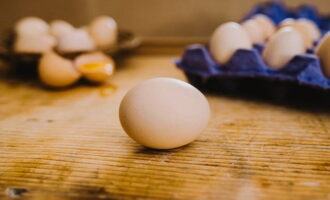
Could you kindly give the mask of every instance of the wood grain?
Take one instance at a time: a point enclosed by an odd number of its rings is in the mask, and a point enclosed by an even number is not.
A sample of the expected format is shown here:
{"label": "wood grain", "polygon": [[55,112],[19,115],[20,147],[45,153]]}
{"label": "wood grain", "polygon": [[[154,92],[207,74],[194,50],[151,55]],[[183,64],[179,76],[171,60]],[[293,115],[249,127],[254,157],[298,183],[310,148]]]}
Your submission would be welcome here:
{"label": "wood grain", "polygon": [[212,118],[207,129],[195,142],[185,147],[168,151],[157,151],[144,148],[127,137],[118,123],[118,106],[124,94],[138,82],[152,77],[163,76],[185,79],[183,75],[172,63],[172,59],[180,55],[181,49],[176,48],[164,51],[157,49],[142,50],[134,56],[129,56],[119,62],[118,71],[105,87],[81,84],[67,90],[55,91],[42,88],[36,81],[21,81],[5,78],[0,79],[0,199],[64,199],[226,199],[233,200],[268,199],[306,199],[321,200],[330,198],[330,116],[328,111],[318,112],[309,110],[292,108],[267,102],[240,99],[217,95],[207,95],[212,111]]}

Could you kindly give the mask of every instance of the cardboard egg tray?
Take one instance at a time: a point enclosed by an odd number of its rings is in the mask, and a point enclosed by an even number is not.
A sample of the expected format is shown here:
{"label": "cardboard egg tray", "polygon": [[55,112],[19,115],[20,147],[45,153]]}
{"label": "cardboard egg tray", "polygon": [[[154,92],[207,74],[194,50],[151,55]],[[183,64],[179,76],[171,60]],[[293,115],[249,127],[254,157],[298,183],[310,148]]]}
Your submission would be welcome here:
{"label": "cardboard egg tray", "polygon": [[[303,90],[302,93],[306,93],[306,91],[315,91],[330,96],[330,79],[323,74],[319,59],[313,52],[313,49],[307,50],[306,54],[297,55],[281,69],[273,69],[266,65],[261,56],[263,45],[260,44],[249,50],[243,49],[237,50],[231,58],[226,64],[217,63],[213,58],[207,46],[205,45],[192,45],[187,47],[183,55],[180,59],[175,60],[176,65],[185,73],[189,81],[194,85],[202,89],[211,89],[212,91],[221,92],[230,90],[240,92],[244,89],[249,93],[256,91],[259,93],[263,90],[267,90],[275,96],[289,94],[293,94],[299,90]],[[319,15],[316,9],[311,6],[302,6],[295,10],[289,10],[282,4],[278,2],[271,2],[257,5],[243,20],[248,19],[257,14],[265,14],[271,18],[277,24],[287,17],[291,17],[295,18],[304,17],[315,21],[324,34],[330,27],[330,18]]]}

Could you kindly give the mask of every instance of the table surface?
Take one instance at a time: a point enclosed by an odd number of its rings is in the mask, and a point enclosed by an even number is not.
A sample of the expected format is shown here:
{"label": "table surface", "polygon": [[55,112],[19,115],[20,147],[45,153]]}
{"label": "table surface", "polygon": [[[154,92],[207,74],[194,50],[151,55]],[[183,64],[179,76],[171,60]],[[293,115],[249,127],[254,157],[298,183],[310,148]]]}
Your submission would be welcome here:
{"label": "table surface", "polygon": [[69,89],[57,91],[44,89],[37,81],[22,81],[4,77],[0,78],[0,199],[9,199],[16,197],[23,199],[195,199],[227,199],[232,200],[271,199],[330,199],[330,115],[328,111],[317,111],[293,108],[268,102],[250,100],[218,95],[207,95],[212,111],[212,116],[207,128],[197,140],[188,146],[168,151],[159,151],[147,149],[132,141],[123,131],[118,120],[118,105],[128,89],[143,80],[154,77],[166,76],[185,80],[184,74],[173,65],[172,59],[181,55],[183,49],[174,47],[166,50],[160,48],[140,50],[119,60],[117,72],[105,86],[95,86],[84,84],[79,84]]}

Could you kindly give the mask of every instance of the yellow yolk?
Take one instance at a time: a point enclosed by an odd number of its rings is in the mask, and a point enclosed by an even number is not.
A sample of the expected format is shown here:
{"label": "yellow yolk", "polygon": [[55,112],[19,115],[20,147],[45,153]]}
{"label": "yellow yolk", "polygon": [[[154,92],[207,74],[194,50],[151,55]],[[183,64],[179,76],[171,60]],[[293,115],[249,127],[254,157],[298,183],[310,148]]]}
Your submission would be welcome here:
{"label": "yellow yolk", "polygon": [[106,67],[107,63],[99,62],[91,62],[93,63],[88,63],[84,64],[81,66],[81,70],[87,70],[87,71],[91,70],[95,70]]}

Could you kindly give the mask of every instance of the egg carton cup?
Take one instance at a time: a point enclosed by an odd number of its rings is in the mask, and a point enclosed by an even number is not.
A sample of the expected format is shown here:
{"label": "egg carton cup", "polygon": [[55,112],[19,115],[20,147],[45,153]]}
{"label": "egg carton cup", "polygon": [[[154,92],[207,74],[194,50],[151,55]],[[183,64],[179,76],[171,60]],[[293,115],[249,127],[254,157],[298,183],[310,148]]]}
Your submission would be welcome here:
{"label": "egg carton cup", "polygon": [[[0,46],[0,59],[10,64],[12,71],[16,74],[25,76],[26,75],[31,75],[36,74],[37,66],[39,60],[42,54],[38,53],[18,53],[14,51],[14,44],[16,36],[14,30],[8,30],[1,33]],[[141,38],[137,37],[131,32],[123,30],[119,30],[117,44],[110,48],[101,50],[106,54],[112,56],[131,51],[139,47],[141,43]],[[86,51],[82,52],[78,52],[68,53],[56,52],[60,55],[66,58],[73,59],[83,53],[87,53],[90,51]],[[53,50],[56,51],[56,49]]]}
{"label": "egg carton cup", "polygon": [[175,60],[176,65],[184,72],[191,83],[199,88],[206,89],[212,89],[220,92],[224,89],[228,90],[238,90],[247,84],[253,85],[255,87],[261,88],[267,85],[269,86],[268,90],[273,93],[277,85],[278,86],[283,88],[275,96],[281,95],[288,92],[285,88],[296,86],[322,91],[322,93],[330,94],[330,79],[324,76],[320,64],[318,57],[312,54],[297,55],[284,66],[280,69],[273,69],[265,64],[260,54],[262,47],[257,46],[252,49],[241,49],[237,50],[228,62],[224,64],[218,63],[214,60],[206,45],[192,45],[187,47],[181,59]]}

